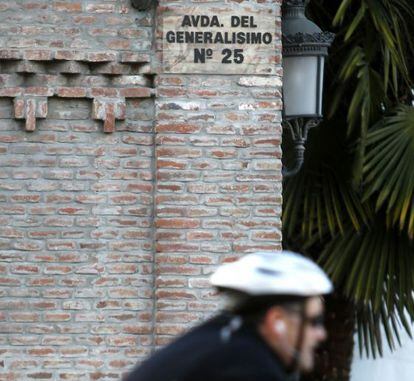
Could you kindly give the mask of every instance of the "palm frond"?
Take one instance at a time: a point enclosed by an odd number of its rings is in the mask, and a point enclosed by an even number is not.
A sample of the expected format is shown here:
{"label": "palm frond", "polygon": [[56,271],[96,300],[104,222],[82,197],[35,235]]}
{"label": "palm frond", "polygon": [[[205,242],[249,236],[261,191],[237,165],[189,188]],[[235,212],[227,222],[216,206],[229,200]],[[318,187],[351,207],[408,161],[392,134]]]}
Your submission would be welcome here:
{"label": "palm frond", "polygon": [[349,100],[348,109],[348,134],[356,133],[355,128],[359,129],[359,147],[358,151],[359,159],[355,161],[356,178],[361,175],[362,158],[364,155],[365,139],[368,127],[380,117],[382,108],[390,103],[390,97],[395,100],[399,98],[399,87],[401,80],[405,83],[405,89],[410,88],[411,84],[408,67],[407,53],[412,44],[401,37],[410,29],[406,21],[410,19],[414,20],[414,13],[410,4],[405,0],[344,0],[340,3],[333,21],[333,25],[341,28],[336,41],[341,45],[333,48],[334,60],[339,66],[337,71],[338,75],[333,81],[334,91],[334,99],[331,103],[331,109],[328,115],[332,116],[346,93]]}
{"label": "palm frond", "polygon": [[283,223],[285,237],[297,237],[297,233],[305,240],[314,239],[316,234],[321,240],[327,235],[333,237],[340,233],[345,234],[344,226],[349,222],[357,232],[370,220],[373,210],[366,204],[361,203],[361,196],[358,190],[353,188],[350,179],[352,174],[348,170],[350,158],[344,136],[338,136],[338,132],[328,127],[319,126],[317,130],[311,132],[309,146],[306,155],[305,165],[299,174],[284,182],[284,200]]}
{"label": "palm frond", "polygon": [[359,328],[358,332],[360,349],[365,348],[367,355],[381,355],[383,343],[381,342],[380,327],[384,330],[388,344],[391,348],[395,348],[395,341],[399,342],[398,331],[401,325],[411,335],[410,325],[406,317],[414,318],[413,300],[414,284],[414,278],[412,270],[414,265],[413,244],[408,238],[400,235],[397,229],[391,230],[385,225],[383,216],[379,214],[369,227],[364,228],[358,234],[350,227],[344,235],[337,235],[324,249],[320,258],[320,262],[339,288],[357,305],[357,320]]}
{"label": "palm frond", "polygon": [[414,108],[409,106],[400,106],[393,115],[387,116],[371,129],[367,136],[367,150],[363,168],[365,187],[364,200],[374,196],[376,203],[376,209],[378,210],[385,206],[391,224],[398,225],[401,231],[405,230],[410,238],[414,240],[414,118]]}

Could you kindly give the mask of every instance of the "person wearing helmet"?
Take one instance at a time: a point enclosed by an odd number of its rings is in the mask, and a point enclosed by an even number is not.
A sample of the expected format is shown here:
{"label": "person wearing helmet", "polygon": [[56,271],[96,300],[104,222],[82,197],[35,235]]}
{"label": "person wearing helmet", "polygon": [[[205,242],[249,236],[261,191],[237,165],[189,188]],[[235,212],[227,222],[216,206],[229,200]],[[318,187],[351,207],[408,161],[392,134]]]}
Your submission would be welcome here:
{"label": "person wearing helmet", "polygon": [[327,337],[323,324],[323,301],[321,296],[332,291],[332,283],[323,271],[312,261],[296,253],[284,252],[260,252],[244,256],[238,261],[220,266],[211,278],[211,283],[228,297],[229,303],[227,310],[207,322],[200,325],[156,353],[141,365],[131,372],[125,381],[285,381],[297,376],[300,371],[305,372],[311,371],[314,366],[314,350]]}

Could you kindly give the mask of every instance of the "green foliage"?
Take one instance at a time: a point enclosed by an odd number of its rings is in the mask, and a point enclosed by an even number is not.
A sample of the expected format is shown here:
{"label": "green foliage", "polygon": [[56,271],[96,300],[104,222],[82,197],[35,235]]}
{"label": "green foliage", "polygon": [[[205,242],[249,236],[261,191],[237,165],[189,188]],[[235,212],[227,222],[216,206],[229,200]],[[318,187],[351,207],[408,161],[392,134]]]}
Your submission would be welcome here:
{"label": "green foliage", "polygon": [[[388,345],[393,349],[399,341],[398,330],[401,325],[410,333],[409,319],[414,320],[414,111],[411,103],[412,76],[414,57],[414,48],[410,39],[414,30],[414,12],[408,0],[311,0],[309,15],[325,30],[332,30],[337,34],[327,65],[325,98],[327,117],[320,127],[310,133],[304,165],[299,174],[284,182],[284,209],[283,222],[285,246],[301,250],[314,256],[332,277],[339,292],[355,303],[360,348],[374,356],[382,352],[380,326],[385,330]],[[284,142],[285,150],[289,145]]]}
{"label": "green foliage", "polygon": [[369,131],[367,138],[367,150],[363,167],[365,187],[365,199],[376,198],[376,209],[386,208],[388,226],[398,225],[402,234],[408,234],[410,239],[414,239],[414,175],[413,171],[414,161],[414,107],[401,105],[394,114],[384,117]]}
{"label": "green foliage", "polygon": [[395,348],[394,337],[398,339],[398,322],[402,323],[410,334],[410,328],[405,316],[405,309],[409,312],[410,316],[414,316],[414,303],[412,295],[414,280],[414,266],[413,243],[405,236],[401,237],[384,225],[384,217],[376,215],[370,226],[366,226],[356,234],[352,228],[346,230],[345,234],[338,235],[325,246],[320,257],[320,261],[335,283],[347,297],[353,300],[358,307],[357,312],[357,319],[359,326],[360,348],[364,347],[368,355],[372,353],[375,357],[377,352],[382,353],[381,335],[379,329],[381,323],[384,327],[390,347]]}

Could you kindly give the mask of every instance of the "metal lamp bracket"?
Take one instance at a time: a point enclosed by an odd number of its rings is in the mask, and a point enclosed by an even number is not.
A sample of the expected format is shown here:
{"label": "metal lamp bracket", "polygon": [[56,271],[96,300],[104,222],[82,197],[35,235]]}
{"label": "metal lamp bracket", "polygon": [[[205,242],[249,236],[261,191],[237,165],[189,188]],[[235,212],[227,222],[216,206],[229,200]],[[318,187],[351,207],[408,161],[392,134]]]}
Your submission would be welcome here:
{"label": "metal lamp bracket", "polygon": [[289,130],[293,143],[293,147],[295,154],[295,162],[294,166],[290,169],[283,167],[282,174],[284,178],[293,176],[297,174],[300,170],[302,166],[304,161],[305,145],[308,137],[308,133],[310,129],[319,125],[322,120],[321,118],[314,118],[308,119],[302,118],[293,119],[285,120],[282,123],[283,127]]}

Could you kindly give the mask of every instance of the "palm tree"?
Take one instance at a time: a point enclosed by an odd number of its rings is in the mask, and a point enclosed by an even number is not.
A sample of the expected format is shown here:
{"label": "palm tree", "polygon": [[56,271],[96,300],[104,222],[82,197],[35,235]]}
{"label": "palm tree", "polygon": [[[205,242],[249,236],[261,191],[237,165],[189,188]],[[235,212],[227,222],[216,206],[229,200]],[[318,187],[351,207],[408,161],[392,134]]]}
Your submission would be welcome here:
{"label": "palm tree", "polygon": [[[310,133],[304,165],[300,173],[284,182],[284,210],[283,219],[285,247],[305,252],[319,261],[333,279],[337,290],[335,296],[328,301],[328,325],[331,337],[320,355],[322,370],[313,379],[348,380],[352,352],[355,321],[361,350],[374,357],[382,353],[381,329],[386,334],[387,344],[393,349],[399,341],[399,333],[401,325],[410,333],[410,322],[406,314],[414,321],[414,109],[412,105],[412,82],[414,51],[414,13],[409,0],[312,0],[308,8],[309,16],[325,29],[335,32],[336,36],[327,64],[325,101],[327,116],[322,124]],[[289,154],[289,142],[287,138],[283,148]]]}

